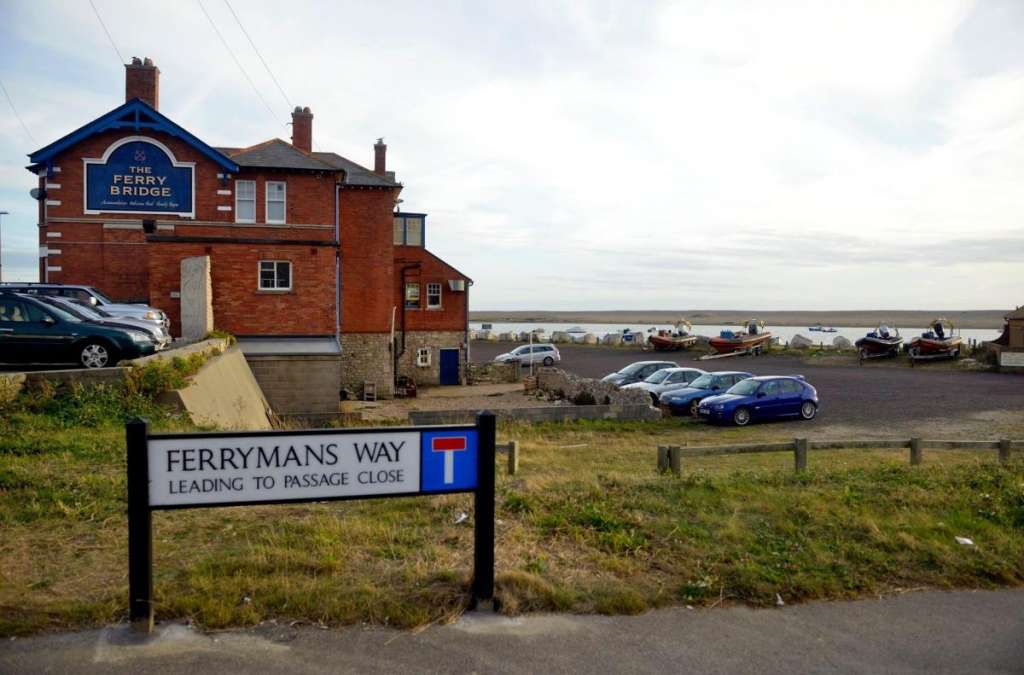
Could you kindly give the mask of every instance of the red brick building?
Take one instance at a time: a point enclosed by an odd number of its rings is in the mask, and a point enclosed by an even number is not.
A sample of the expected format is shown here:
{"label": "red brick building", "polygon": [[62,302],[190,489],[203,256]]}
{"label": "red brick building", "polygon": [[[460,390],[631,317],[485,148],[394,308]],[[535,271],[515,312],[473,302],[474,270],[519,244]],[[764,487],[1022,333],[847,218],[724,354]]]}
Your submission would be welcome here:
{"label": "red brick building", "polygon": [[265,356],[278,340],[283,354],[305,353],[296,344],[318,345],[315,350],[338,355],[340,386],[359,395],[365,382],[373,382],[381,395],[390,394],[396,373],[410,376],[420,384],[460,381],[464,370],[469,278],[424,249],[424,215],[395,213],[402,186],[386,168],[386,146],[378,140],[372,170],[331,152],[313,152],[313,116],[308,108],[294,110],[292,143],[273,139],[244,148],[215,147],[206,143],[158,112],[160,71],[150,62],[136,59],[126,66],[126,103],[30,155],[30,170],[39,175],[40,281],[94,285],[118,301],[145,301],[168,312],[174,334],[180,334],[182,259],[208,256],[215,326],[259,344]]}

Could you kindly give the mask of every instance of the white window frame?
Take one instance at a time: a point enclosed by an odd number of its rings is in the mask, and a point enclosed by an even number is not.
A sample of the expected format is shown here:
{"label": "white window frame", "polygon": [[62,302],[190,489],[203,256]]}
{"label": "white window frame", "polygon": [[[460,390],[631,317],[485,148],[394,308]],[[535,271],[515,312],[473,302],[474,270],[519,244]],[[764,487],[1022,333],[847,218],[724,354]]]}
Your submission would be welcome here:
{"label": "white window frame", "polygon": [[[261,292],[291,292],[294,282],[294,266],[291,260],[270,259],[266,260],[262,259],[257,262],[257,290]],[[266,288],[262,286],[262,265],[265,263],[273,263],[274,267],[275,286],[271,288]],[[289,267],[289,285],[286,287],[277,287],[277,264],[286,263]]]}
{"label": "white window frame", "polygon": [[[256,184],[256,180],[236,180],[234,188],[235,194],[235,204],[234,208],[235,216],[235,222],[242,223],[256,223],[256,205],[257,201]],[[240,212],[238,207],[240,199],[240,193],[239,186],[242,184],[252,184],[252,195],[253,219],[245,219],[240,217]]]}
{"label": "white window frame", "polygon": [[[427,309],[442,309],[443,305],[443,284],[436,282],[431,282],[426,284],[426,297],[427,301],[426,305]],[[436,287],[437,291],[437,301],[436,305],[431,303],[431,287]]]}
{"label": "white window frame", "polygon": [[[287,219],[287,181],[265,181],[265,222],[268,224],[285,224]],[[270,198],[271,194],[269,187],[272,184],[280,184],[283,188],[282,213],[282,219],[278,220],[272,220],[269,215],[271,211],[269,207],[271,202]]]}
{"label": "white window frame", "polygon": [[[422,308],[422,285],[418,282],[406,282],[403,294],[403,307],[408,310],[416,309],[417,310]],[[416,291],[415,305],[410,305],[410,290],[415,287]]]}

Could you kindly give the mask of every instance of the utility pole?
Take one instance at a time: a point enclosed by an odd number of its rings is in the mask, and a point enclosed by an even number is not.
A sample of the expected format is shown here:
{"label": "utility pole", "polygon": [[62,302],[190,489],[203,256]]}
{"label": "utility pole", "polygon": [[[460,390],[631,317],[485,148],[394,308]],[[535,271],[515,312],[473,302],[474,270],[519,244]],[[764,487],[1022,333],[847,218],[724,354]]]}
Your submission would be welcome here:
{"label": "utility pole", "polygon": [[6,211],[0,211],[0,281],[2,281],[2,216],[10,214]]}

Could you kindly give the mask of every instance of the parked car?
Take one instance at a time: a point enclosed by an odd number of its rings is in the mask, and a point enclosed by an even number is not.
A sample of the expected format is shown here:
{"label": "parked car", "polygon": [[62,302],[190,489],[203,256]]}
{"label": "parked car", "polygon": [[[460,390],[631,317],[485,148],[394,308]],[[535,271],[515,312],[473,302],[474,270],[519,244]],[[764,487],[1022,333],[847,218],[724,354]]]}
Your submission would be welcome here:
{"label": "parked car", "polygon": [[499,362],[506,362],[516,360],[520,361],[523,365],[538,364],[546,366],[551,366],[561,360],[559,351],[554,345],[546,344],[535,344],[533,345],[525,345],[518,347],[510,352],[501,354],[495,357],[494,361]]}
{"label": "parked car", "polygon": [[659,370],[678,367],[677,363],[669,361],[640,361],[628,365],[616,372],[605,376],[601,381],[610,383],[620,387],[626,385],[642,381]]}
{"label": "parked car", "polygon": [[674,389],[660,396],[659,403],[664,406],[674,415],[682,415],[687,414],[697,417],[700,402],[707,397],[723,393],[735,384],[754,375],[750,373],[738,371],[721,371],[704,374],[692,382],[685,388]]}
{"label": "parked car", "polygon": [[149,335],[156,345],[157,350],[163,350],[171,341],[171,336],[163,327],[156,325],[152,322],[127,316],[117,317],[106,312],[83,301],[56,296],[45,296],[39,295],[37,299],[47,304],[55,305],[83,320],[102,324],[114,327],[141,331]]}
{"label": "parked car", "polygon": [[738,426],[744,426],[752,422],[791,417],[799,417],[809,421],[816,416],[819,406],[817,391],[800,376],[765,376],[745,379],[734,385],[723,394],[702,399],[698,409],[701,418],[714,422],[730,422]]}
{"label": "parked car", "polygon": [[19,293],[57,296],[80,300],[99,308],[115,316],[127,316],[140,319],[154,323],[168,330],[171,323],[164,312],[144,304],[116,303],[97,289],[87,285],[48,283],[29,283],[7,282],[0,285],[0,289]]}
{"label": "parked car", "polygon": [[658,404],[660,397],[666,392],[685,387],[707,373],[701,369],[684,367],[664,368],[655,372],[642,381],[622,386],[621,389],[639,389],[649,392],[654,403]]}
{"label": "parked car", "polygon": [[118,328],[83,320],[59,307],[45,303],[34,297],[0,290],[0,360],[11,363],[74,363],[87,368],[97,368],[115,365],[120,360],[148,355],[156,352],[156,344],[146,333],[137,330]]}

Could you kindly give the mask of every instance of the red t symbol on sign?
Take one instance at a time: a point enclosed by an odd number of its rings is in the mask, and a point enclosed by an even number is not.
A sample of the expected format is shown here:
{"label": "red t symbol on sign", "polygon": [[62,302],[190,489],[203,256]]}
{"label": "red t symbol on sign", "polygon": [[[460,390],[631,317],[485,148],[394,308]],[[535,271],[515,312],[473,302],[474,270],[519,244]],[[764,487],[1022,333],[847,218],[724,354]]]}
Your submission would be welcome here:
{"label": "red t symbol on sign", "polygon": [[452,484],[454,481],[454,452],[463,451],[467,450],[467,442],[465,436],[454,436],[450,437],[435,437],[431,439],[431,450],[434,452],[444,452],[444,484]]}

